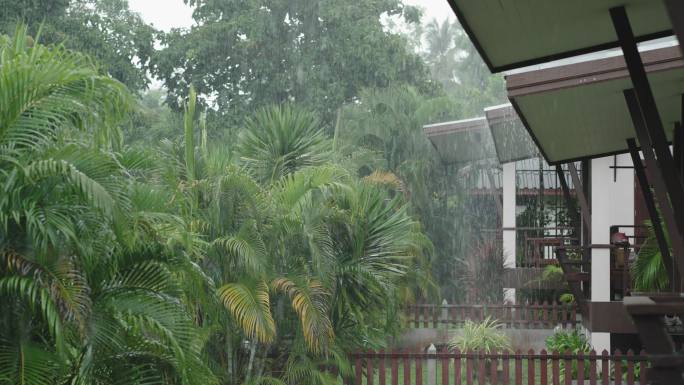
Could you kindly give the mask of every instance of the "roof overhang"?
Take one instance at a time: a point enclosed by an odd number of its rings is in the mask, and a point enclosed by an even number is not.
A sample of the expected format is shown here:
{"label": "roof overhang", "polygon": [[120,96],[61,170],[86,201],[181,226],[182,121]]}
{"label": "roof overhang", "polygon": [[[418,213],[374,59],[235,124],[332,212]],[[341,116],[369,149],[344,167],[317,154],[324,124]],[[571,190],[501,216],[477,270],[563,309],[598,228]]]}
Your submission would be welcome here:
{"label": "roof overhang", "polygon": [[502,105],[485,108],[485,114],[494,144],[497,156],[500,163],[506,163],[536,157],[538,156],[538,151],[535,145],[511,104]]}
{"label": "roof overhang", "polygon": [[[627,152],[626,140],[635,136],[634,130],[622,91],[633,87],[622,55],[606,58],[508,75],[506,79],[509,98],[526,128],[548,162],[554,164]],[[643,51],[641,55],[669,141],[671,138],[671,129],[676,121],[681,119],[682,94],[684,94],[684,62],[678,46]]]}
{"label": "roof overhang", "polygon": [[481,56],[492,72],[499,72],[612,48],[620,46],[608,11],[612,8],[624,5],[637,41],[645,41],[672,35],[672,25],[662,0],[546,0],[510,1],[492,0],[448,0],[452,8]]}
{"label": "roof overhang", "polygon": [[487,120],[483,117],[469,119],[428,125],[424,126],[424,132],[437,151],[440,157],[445,164],[462,164],[468,162],[496,159],[496,155],[491,135],[487,125]]}

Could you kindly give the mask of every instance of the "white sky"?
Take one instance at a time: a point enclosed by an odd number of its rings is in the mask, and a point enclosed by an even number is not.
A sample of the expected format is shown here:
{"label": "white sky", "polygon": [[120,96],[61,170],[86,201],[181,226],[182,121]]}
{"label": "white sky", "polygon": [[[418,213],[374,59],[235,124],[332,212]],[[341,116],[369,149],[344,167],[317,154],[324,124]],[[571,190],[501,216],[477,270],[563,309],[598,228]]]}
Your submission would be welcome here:
{"label": "white sky", "polygon": [[[183,0],[129,0],[130,9],[140,13],[145,20],[160,29],[167,31],[175,27],[188,27],[192,25],[193,21],[191,15],[193,10],[184,4]],[[422,7],[424,11],[424,20],[428,21],[435,17],[440,21],[448,17],[453,18],[453,14],[446,0],[404,0],[405,3]]]}

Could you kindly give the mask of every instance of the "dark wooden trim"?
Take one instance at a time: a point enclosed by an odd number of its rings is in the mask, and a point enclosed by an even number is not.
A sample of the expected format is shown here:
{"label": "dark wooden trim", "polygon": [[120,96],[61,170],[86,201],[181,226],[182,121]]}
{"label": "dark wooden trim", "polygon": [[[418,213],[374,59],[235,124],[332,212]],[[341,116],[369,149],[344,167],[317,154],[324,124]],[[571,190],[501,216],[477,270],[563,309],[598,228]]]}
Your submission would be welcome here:
{"label": "dark wooden trim", "polygon": [[584,193],[583,183],[580,178],[574,163],[570,162],[572,163],[568,163],[568,169],[572,180],[575,187],[576,193],[580,206],[582,213],[582,220],[584,224],[585,228],[587,228],[590,233],[591,231],[591,215],[589,207],[589,202],[587,198]]}
{"label": "dark wooden trim", "polygon": [[[562,189],[567,208],[572,214],[573,228],[574,226],[577,236],[581,233],[581,219],[577,217],[578,213],[569,188],[567,181],[565,177],[565,173],[561,165],[556,165],[556,171],[561,188]],[[580,191],[582,186],[575,186],[575,191]]]}
{"label": "dark wooden trim", "polygon": [[456,121],[446,122],[424,125],[423,128],[424,134],[428,137],[444,136],[456,133],[472,132],[479,130],[485,130],[487,127],[487,122],[485,117],[476,117],[478,118],[465,119]]}
{"label": "dark wooden trim", "polygon": [[[678,0],[664,0],[665,4],[667,10],[675,33],[680,43],[684,45],[684,1]],[[680,45],[683,55],[684,53],[684,46]]]}
{"label": "dark wooden trim", "polygon": [[639,152],[637,148],[635,139],[632,138],[627,141],[635,172],[641,188],[641,192],[651,221],[663,262],[668,273],[669,283],[669,289],[674,289],[677,285],[678,280],[675,267],[674,267],[669,248],[661,222],[660,216],[657,210],[655,202],[641,159]]}
{"label": "dark wooden trim", "polygon": [[[610,8],[610,13],[617,36],[618,35],[633,87],[633,93],[636,97],[643,121],[657,158],[657,165],[662,172],[678,228],[680,234],[684,234],[684,187],[674,167],[674,162],[667,143],[668,143],[664,128],[643,62],[637,46],[626,11],[624,7]],[[640,140],[641,145],[645,143]]]}
{"label": "dark wooden trim", "polygon": [[651,141],[646,131],[645,124],[639,105],[633,90],[625,90],[624,95],[634,126],[637,138],[642,145],[642,151],[646,165],[649,170],[654,186],[654,191],[671,241],[674,252],[676,266],[680,276],[684,277],[684,241],[678,228],[676,219],[674,217],[674,212],[670,206],[662,169],[658,167],[654,152],[651,147]]}
{"label": "dark wooden trim", "polygon": [[503,209],[501,200],[499,198],[499,194],[495,194],[496,186],[493,174],[491,168],[486,168],[486,174],[490,184],[489,189],[496,206],[498,219],[498,223],[502,223],[503,213]]}
{"label": "dark wooden trim", "polygon": [[[624,55],[618,56],[594,60],[516,74],[506,76],[506,87],[510,98],[564,89],[613,80],[630,78]],[[675,46],[645,51],[640,53],[646,72],[653,73],[675,69],[684,68],[684,61],[679,47]]]}
{"label": "dark wooden trim", "polygon": [[600,302],[590,302],[588,304],[589,313],[583,323],[591,332],[625,333],[636,333],[636,329],[629,314],[625,309],[622,301]]}

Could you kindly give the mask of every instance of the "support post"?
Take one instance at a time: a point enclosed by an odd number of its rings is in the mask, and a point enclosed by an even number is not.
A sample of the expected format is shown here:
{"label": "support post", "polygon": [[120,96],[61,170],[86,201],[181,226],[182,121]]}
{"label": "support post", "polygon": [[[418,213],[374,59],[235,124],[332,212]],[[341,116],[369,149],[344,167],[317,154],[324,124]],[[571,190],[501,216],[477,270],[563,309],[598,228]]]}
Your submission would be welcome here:
{"label": "support post", "polygon": [[684,143],[682,142],[684,139],[684,129],[681,122],[676,122],[675,125],[673,135],[673,155],[675,163],[675,166],[679,172],[680,178],[684,178]]}
{"label": "support post", "polygon": [[[580,221],[577,217],[578,214],[577,209],[571,195],[569,187],[566,180],[564,171],[561,165],[556,165],[556,171],[561,188],[562,189],[567,208],[572,214],[572,225],[575,230],[575,234],[579,237],[581,230],[581,226]],[[577,191],[582,186],[575,186]]]}
{"label": "support post", "polygon": [[429,357],[427,360],[427,375],[428,373],[427,385],[436,385],[436,373],[437,375],[436,366],[436,356],[437,350],[434,344],[431,344],[427,350]]}
{"label": "support post", "polygon": [[650,187],[635,140],[632,138],[627,140],[628,145],[634,168],[641,190],[652,225],[661,254],[664,265],[668,272],[669,284],[669,289],[674,290],[678,285],[679,280],[676,275],[676,268],[674,267],[669,248],[655,203]]}
{"label": "support post", "polygon": [[[611,18],[621,46],[627,67],[633,85],[638,107],[641,112],[646,129],[656,155],[657,163],[663,174],[666,190],[670,198],[675,215],[678,219],[679,230],[684,226],[684,188],[681,180],[678,176],[674,166],[674,162],[668,144],[664,129],[641,57],[638,51],[637,44],[625,8],[622,6],[610,9]],[[639,142],[643,149],[644,145],[640,138]]]}
{"label": "support post", "polygon": [[[503,163],[502,181],[503,201],[503,214],[502,218],[503,236],[503,264],[505,269],[512,269],[516,268],[517,243],[516,220],[516,162]],[[504,303],[515,304],[516,298],[516,292],[515,288],[504,288]]]}
{"label": "support post", "polygon": [[680,43],[680,49],[684,55],[684,46],[681,45],[684,44],[684,2],[680,0],[664,0],[674,31]]}
{"label": "support post", "polygon": [[579,175],[575,166],[574,163],[568,163],[568,169],[572,180],[575,187],[582,214],[582,219],[584,224],[589,232],[591,232],[591,217],[588,200],[586,196],[582,187],[582,182],[579,177]]}
{"label": "support post", "polygon": [[658,167],[654,154],[651,148],[651,143],[644,126],[644,120],[635,95],[633,90],[625,90],[624,94],[630,114],[644,157],[646,163],[646,167],[650,170],[650,174],[653,181],[655,194],[671,241],[674,254],[674,260],[680,277],[684,276],[684,238],[679,230],[680,228],[675,217],[675,213],[671,206],[666,193],[664,170]]}
{"label": "support post", "polygon": [[491,168],[487,167],[486,171],[489,182],[489,189],[495,202],[495,204],[499,221],[496,222],[501,223],[502,221],[502,217],[503,211],[502,204],[498,197],[497,190],[494,177]]}

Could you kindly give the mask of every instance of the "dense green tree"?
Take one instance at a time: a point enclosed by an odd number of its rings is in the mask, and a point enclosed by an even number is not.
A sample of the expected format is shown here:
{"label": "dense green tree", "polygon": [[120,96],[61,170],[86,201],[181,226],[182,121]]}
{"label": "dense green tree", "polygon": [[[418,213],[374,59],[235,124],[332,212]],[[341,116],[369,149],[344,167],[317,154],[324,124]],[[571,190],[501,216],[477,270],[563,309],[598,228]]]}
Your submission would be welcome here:
{"label": "dense green tree", "polygon": [[194,17],[197,23],[190,31],[176,30],[164,37],[162,50],[156,55],[153,72],[162,79],[169,90],[170,105],[177,105],[191,83],[205,100],[209,99],[223,117],[239,123],[251,111],[274,103],[295,102],[316,111],[325,123],[333,121],[337,110],[343,103],[353,101],[363,87],[384,87],[396,83],[410,83],[422,89],[432,89],[427,72],[419,56],[409,51],[404,36],[386,31],[380,19],[385,16],[403,17],[409,23],[419,22],[419,12],[397,0],[338,1],[326,0],[291,1],[287,0],[264,1],[188,0],[195,8]]}
{"label": "dense green tree", "polygon": [[2,11],[0,15],[0,33],[10,34],[19,22],[28,23],[30,32],[34,34],[42,27],[41,41],[46,44],[56,44],[63,43],[67,48],[86,53],[96,60],[102,69],[134,91],[145,89],[149,84],[147,73],[150,67],[150,58],[154,50],[155,30],[143,21],[140,16],[129,9],[127,0],[16,0],[8,1],[2,0],[0,4]]}
{"label": "dense green tree", "polygon": [[215,383],[214,377],[200,357],[201,339],[192,326],[190,314],[179,300],[178,276],[193,275],[184,248],[182,219],[156,210],[165,208],[157,192],[130,178],[144,163],[135,153],[110,151],[120,146],[117,122],[132,103],[124,85],[100,73],[88,58],[59,46],[48,49],[27,37],[25,28],[19,28],[14,37],[0,39],[0,139],[0,179],[5,192],[0,200],[0,302],[6,311],[0,316],[0,384],[56,384],[171,383],[200,384]]}

